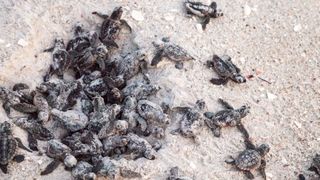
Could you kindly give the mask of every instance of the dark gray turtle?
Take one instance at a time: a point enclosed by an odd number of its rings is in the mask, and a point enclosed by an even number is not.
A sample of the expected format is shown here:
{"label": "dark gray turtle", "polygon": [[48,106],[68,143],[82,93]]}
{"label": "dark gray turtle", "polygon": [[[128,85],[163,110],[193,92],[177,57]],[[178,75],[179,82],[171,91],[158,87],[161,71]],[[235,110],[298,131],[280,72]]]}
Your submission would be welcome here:
{"label": "dark gray turtle", "polygon": [[179,113],[182,113],[182,116],[179,122],[179,128],[175,130],[174,130],[170,133],[175,134],[179,133],[183,136],[187,138],[191,138],[195,140],[196,142],[197,138],[196,134],[198,133],[199,127],[201,127],[203,123],[202,124],[203,119],[202,112],[205,108],[205,102],[202,100],[197,100],[196,105],[193,107],[176,107],[172,109],[174,110],[178,110]]}
{"label": "dark gray turtle", "polygon": [[67,44],[66,50],[67,50],[72,57],[72,59],[76,59],[81,56],[82,56],[85,50],[90,47],[93,47],[96,43],[98,39],[98,34],[94,31],[88,31],[83,28],[83,24],[79,23],[76,23],[74,27],[74,36]]}
{"label": "dark gray turtle", "polygon": [[107,47],[103,44],[102,43],[95,47],[90,47],[84,50],[83,55],[84,56],[82,56],[74,62],[75,69],[76,69],[79,74],[77,75],[81,76],[86,73],[90,72],[92,68],[93,68],[98,65],[99,66],[99,70],[104,71],[105,69],[105,62],[108,58],[108,51]]}
{"label": "dark gray turtle", "polygon": [[28,132],[28,140],[30,149],[36,151],[38,150],[37,145],[37,140],[46,141],[53,139],[54,137],[53,133],[37,121],[37,120],[26,117],[22,117],[20,118],[16,118],[14,121],[15,124]]}
{"label": "dark gray turtle", "polygon": [[158,42],[153,42],[153,44],[156,48],[156,52],[157,51],[154,57],[151,62],[151,66],[155,66],[165,57],[175,62],[177,62],[176,63],[175,67],[178,69],[182,69],[183,67],[183,61],[194,60],[194,58],[190,55],[188,53],[185,49],[169,41],[169,38],[163,38],[162,41]]}
{"label": "dark gray turtle", "polygon": [[99,134],[100,130],[105,126],[109,127],[114,120],[115,120],[117,116],[120,112],[121,111],[121,107],[120,106],[116,104],[110,105],[105,105],[104,99],[102,97],[98,96],[96,97],[95,97],[93,101],[94,111],[90,114],[89,118],[90,120],[88,126],[88,128],[89,130]]}
{"label": "dark gray turtle", "polygon": [[170,119],[169,119],[167,114],[164,113],[161,107],[162,106],[157,105],[157,104],[147,100],[139,100],[137,106],[137,110],[140,116],[146,120],[149,132],[155,135],[155,137],[160,138],[164,137],[164,128],[170,123]]}
{"label": "dark gray turtle", "polygon": [[93,173],[93,165],[90,164],[90,163],[83,161],[79,161],[76,166],[72,169],[72,176],[77,180],[94,180],[96,179],[96,175],[97,174]]}
{"label": "dark gray turtle", "polygon": [[121,152],[121,149],[124,149],[125,151],[127,144],[128,144],[130,139],[127,136],[123,135],[113,135],[115,136],[110,136],[104,139],[103,142],[103,147],[105,155],[112,157],[112,156],[116,154],[121,154],[125,152]]}
{"label": "dark gray turtle", "polygon": [[317,153],[313,159],[311,167],[307,170],[309,170],[315,172],[320,178],[320,155],[318,154]]}
{"label": "dark gray turtle", "polygon": [[47,175],[53,172],[59,165],[62,161],[67,167],[71,168],[73,167],[77,164],[77,160],[72,154],[71,156],[71,151],[72,151],[69,147],[62,143],[58,140],[53,139],[53,140],[48,141],[48,143],[46,149],[46,155],[49,157],[54,159],[46,166],[46,167],[41,173],[42,177],[43,175]]}
{"label": "dark gray turtle", "polygon": [[118,173],[118,169],[114,163],[113,163],[109,157],[102,157],[98,158],[97,162],[93,162],[95,163],[93,168],[93,172],[99,176],[107,177],[107,178],[112,180],[115,179],[115,178]]}
{"label": "dark gray turtle", "polygon": [[202,24],[202,28],[205,29],[207,24],[210,22],[210,18],[216,18],[224,15],[220,9],[217,9],[217,5],[216,2],[213,1],[209,6],[204,4],[200,2],[196,2],[192,0],[186,0],[185,3],[186,10],[188,15],[191,16],[191,15],[195,15],[203,19]]}
{"label": "dark gray turtle", "polygon": [[150,81],[147,72],[147,66],[146,55],[144,51],[142,50],[137,50],[127,54],[124,58],[115,61],[115,72],[117,76],[124,79],[124,81],[126,81],[137,75],[140,71],[144,76],[144,78],[148,81]]}
{"label": "dark gray turtle", "polygon": [[122,14],[123,12],[122,7],[116,7],[113,11],[110,17],[108,15],[96,12],[92,12],[92,14],[94,14],[104,19],[103,23],[102,24],[99,36],[99,39],[108,47],[113,47],[117,48],[119,47],[115,41],[118,37],[121,30],[121,29],[124,25],[128,27],[131,33],[131,28],[125,20],[121,19]]}
{"label": "dark gray turtle", "polygon": [[236,157],[238,158],[229,157],[231,158],[225,161],[225,162],[229,164],[231,164],[235,166],[245,174],[247,178],[252,179],[254,179],[254,175],[250,172],[253,170],[258,169],[262,175],[263,178],[266,179],[265,167],[266,167],[265,155],[269,152],[270,148],[267,144],[263,144],[258,147],[257,147],[248,140],[245,140],[246,148],[247,149],[243,151]]}
{"label": "dark gray turtle", "polygon": [[52,109],[51,114],[54,120],[61,122],[66,129],[72,132],[75,132],[85,128],[87,126],[88,122],[89,121],[87,116],[83,113],[79,111],[75,110],[61,111],[57,109]]}
{"label": "dark gray turtle", "polygon": [[138,81],[136,81],[131,84],[127,85],[124,89],[122,89],[123,94],[125,97],[130,96],[135,97],[137,100],[146,99],[148,96],[156,94],[160,89],[161,88],[157,85],[154,85]]}
{"label": "dark gray turtle", "polygon": [[63,40],[61,37],[57,37],[54,42],[54,46],[50,48],[44,50],[44,52],[52,52],[53,60],[53,62],[48,71],[44,77],[44,82],[49,81],[50,77],[54,74],[55,74],[61,79],[63,79],[64,70],[65,72],[69,67],[71,63],[69,54],[66,50],[66,48]]}
{"label": "dark gray turtle", "polygon": [[96,133],[86,130],[84,130],[84,131],[80,133],[80,132],[73,133],[73,134],[62,139],[62,142],[72,149],[72,155],[76,156],[77,157],[86,157],[88,156],[101,155],[103,146]]}
{"label": "dark gray turtle", "polygon": [[47,122],[49,120],[50,112],[49,105],[47,101],[43,95],[43,94],[37,91],[36,90],[33,100],[33,104],[37,107],[38,119],[39,122]]}
{"label": "dark gray turtle", "polygon": [[22,96],[16,91],[9,90],[8,88],[0,86],[0,98],[3,102],[3,107],[7,115],[10,116],[11,108],[12,108],[17,111],[25,113],[32,113],[37,112],[37,107],[32,104],[27,103],[22,101]]}
{"label": "dark gray turtle", "polygon": [[92,97],[99,96],[105,96],[110,90],[110,89],[104,78],[99,78],[92,81],[84,87],[84,90],[88,96]]}
{"label": "dark gray turtle", "polygon": [[234,127],[236,126],[244,136],[245,138],[249,138],[249,135],[247,131],[244,127],[241,121],[241,119],[245,117],[249,112],[250,111],[250,107],[246,105],[241,106],[239,109],[234,109],[230,104],[225,101],[221,99],[219,99],[219,103],[220,103],[227,109],[216,112],[218,113],[207,112],[203,115],[209,119],[206,119],[205,121],[207,125],[212,131],[215,137],[220,137],[222,127]]}
{"label": "dark gray turtle", "polygon": [[135,97],[131,96],[127,96],[124,100],[122,108],[122,113],[121,118],[127,120],[129,127],[128,126],[129,131],[131,131],[135,133],[141,134],[141,132],[145,132],[147,130],[148,126],[147,121],[143,118],[141,117],[137,111],[137,100]]}
{"label": "dark gray turtle", "polygon": [[155,153],[156,153],[152,146],[148,141],[143,138],[142,138],[137,135],[132,133],[128,133],[127,136],[129,138],[129,142],[127,145],[128,150],[130,153],[132,159],[136,159],[142,157],[144,157],[150,160],[154,160],[155,158]]}
{"label": "dark gray turtle", "polygon": [[32,151],[30,150],[24,146],[19,138],[17,138],[13,137],[12,132],[11,125],[6,121],[0,124],[0,168],[6,175],[7,171],[7,167],[11,160],[14,160],[19,163],[20,161],[21,163],[24,159],[24,155],[16,155],[17,146],[18,147],[19,147],[30,152]]}
{"label": "dark gray turtle", "polygon": [[239,83],[244,83],[246,82],[246,78],[245,77],[241,75],[240,70],[231,60],[231,57],[227,56],[229,55],[224,55],[220,57],[216,55],[214,55],[211,61],[208,61],[207,64],[208,67],[212,67],[216,72],[219,76],[221,78],[216,79],[216,78],[211,79],[210,82],[216,85],[226,84],[230,78],[233,82]]}
{"label": "dark gray turtle", "polygon": [[170,172],[169,170],[170,173],[166,180],[191,180],[193,179],[185,176],[182,176],[178,167],[177,166],[175,167],[170,168]]}
{"label": "dark gray turtle", "polygon": [[13,86],[12,90],[18,94],[19,96],[20,101],[26,103],[32,104],[33,102],[34,91],[32,91],[28,85],[24,83],[17,83]]}

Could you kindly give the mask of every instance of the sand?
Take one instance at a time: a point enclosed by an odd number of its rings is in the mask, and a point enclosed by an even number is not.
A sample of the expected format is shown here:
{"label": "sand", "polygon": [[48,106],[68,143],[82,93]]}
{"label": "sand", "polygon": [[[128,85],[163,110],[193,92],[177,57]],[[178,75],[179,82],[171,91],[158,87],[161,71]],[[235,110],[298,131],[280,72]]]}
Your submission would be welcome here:
{"label": "sand", "polygon": [[[152,41],[166,36],[189,51],[196,61],[185,63],[185,70],[176,70],[172,62],[165,60],[157,67],[150,70],[151,79],[164,87],[158,97],[165,97],[173,105],[191,105],[198,99],[204,99],[207,104],[207,110],[216,111],[223,108],[216,102],[218,97],[224,98],[236,107],[246,104],[251,105],[251,112],[243,121],[256,144],[267,143],[272,147],[267,157],[267,166],[266,170],[268,179],[295,179],[300,172],[313,178],[313,173],[307,171],[313,156],[319,151],[320,141],[320,77],[320,0],[298,1],[283,0],[261,1],[218,1],[218,6],[224,11],[225,17],[212,20],[203,33],[199,27],[199,19],[186,17],[181,0],[169,1],[144,0],[126,1],[92,0],[46,1],[35,0],[23,1],[1,0],[0,7],[0,84],[9,88],[16,82],[24,82],[34,88],[40,82],[51,61],[50,54],[40,52],[45,48],[50,46],[55,36],[61,36],[66,40],[71,37],[73,25],[79,20],[89,27],[97,23],[101,23],[101,19],[91,15],[91,11],[110,13],[113,8],[120,5],[124,7],[124,17],[134,29],[132,37],[141,48],[147,48],[151,60],[153,50]],[[244,149],[243,141],[239,132],[234,128],[223,129],[221,138],[215,138],[207,127],[203,127],[199,135],[200,144],[196,144],[188,139],[168,133],[163,148],[157,153],[157,159],[153,161],[142,159],[135,161],[122,161],[118,163],[142,174],[143,179],[163,179],[167,176],[169,167],[178,166],[185,175],[198,179],[245,179],[244,175],[223,162],[230,155],[235,155]],[[0,174],[0,179],[70,179],[71,175],[60,167],[49,176],[41,177],[40,172],[50,161],[48,157],[19,150],[19,153],[26,155],[26,160],[20,164],[12,163],[9,168],[9,175]],[[204,64],[214,54],[227,54],[233,58],[234,63],[239,65],[244,75],[256,75],[245,84],[236,84],[231,82],[224,86],[215,86],[209,83],[210,78],[217,76],[212,70],[206,68]],[[26,140],[26,132],[15,126],[14,135]],[[1,122],[9,120],[1,107],[0,108]],[[257,78],[256,74],[272,83],[270,84]],[[254,172],[256,179],[262,179],[258,172]],[[131,17],[133,10],[136,17],[136,20]]]}

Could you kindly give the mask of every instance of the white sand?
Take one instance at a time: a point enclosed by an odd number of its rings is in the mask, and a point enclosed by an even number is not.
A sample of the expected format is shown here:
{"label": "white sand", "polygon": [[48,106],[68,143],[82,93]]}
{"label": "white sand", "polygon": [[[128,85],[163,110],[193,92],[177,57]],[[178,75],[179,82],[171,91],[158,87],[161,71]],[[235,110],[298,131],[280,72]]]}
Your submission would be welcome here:
{"label": "white sand", "polygon": [[[212,19],[205,32],[200,33],[197,27],[198,20],[194,18],[186,18],[181,0],[170,1],[146,0],[124,1],[96,0],[64,1],[60,0],[44,2],[39,0],[28,1],[1,0],[0,8],[0,84],[10,88],[15,82],[23,82],[35,87],[41,80],[51,61],[51,55],[40,52],[51,44],[54,38],[59,35],[67,39],[71,37],[72,32],[71,27],[78,21],[82,21],[88,28],[102,20],[90,14],[94,11],[110,13],[115,6],[123,6],[125,10],[124,17],[133,28],[136,42],[142,47],[152,48],[151,42],[163,36],[169,36],[173,41],[187,49],[198,61],[185,64],[186,71],[180,71],[174,68],[174,64],[166,61],[160,64],[157,69],[152,69],[152,80],[168,88],[176,96],[172,100],[175,105],[193,104],[197,99],[204,98],[210,111],[216,111],[222,108],[217,102],[218,97],[224,98],[237,107],[246,103],[251,106],[251,113],[243,121],[257,145],[265,142],[271,146],[271,150],[267,157],[267,179],[295,179],[299,173],[312,174],[306,171],[315,153],[319,153],[320,139],[320,77],[320,4],[320,0],[297,1],[285,0],[275,1],[232,1],[222,0],[217,2],[226,15],[218,19]],[[201,142],[199,146],[187,139],[167,133],[166,142],[154,161],[142,159],[132,162],[120,161],[124,165],[128,165],[143,175],[144,179],[164,179],[172,166],[179,166],[186,175],[199,179],[245,179],[242,174],[223,162],[228,155],[235,155],[244,148],[243,141],[239,132],[234,128],[222,129],[222,138],[215,138],[208,128],[204,127],[200,135]],[[215,53],[219,55],[229,54],[245,75],[253,74],[252,68],[261,71],[260,77],[269,80],[272,85],[255,78],[242,85],[230,83],[223,87],[210,85],[209,79],[216,75],[203,65]],[[19,164],[11,163],[8,176],[0,173],[0,179],[70,179],[70,173],[63,170],[62,166],[45,178],[39,175],[50,160],[49,158],[19,150],[27,156],[27,160]],[[17,127],[13,130],[15,135],[25,140],[27,135]],[[136,21],[130,16],[133,10],[140,11],[143,17]],[[0,108],[1,122],[8,119],[2,108]],[[17,43],[21,38],[28,43],[23,47]],[[257,179],[262,177],[255,172]]]}

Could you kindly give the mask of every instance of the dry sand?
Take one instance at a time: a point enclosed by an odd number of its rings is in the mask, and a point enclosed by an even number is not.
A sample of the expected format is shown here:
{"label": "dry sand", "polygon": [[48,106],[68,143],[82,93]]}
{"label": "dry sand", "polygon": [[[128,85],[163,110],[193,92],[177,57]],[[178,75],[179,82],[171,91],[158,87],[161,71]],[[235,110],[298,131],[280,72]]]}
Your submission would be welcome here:
{"label": "dry sand", "polygon": [[[198,99],[205,99],[209,111],[216,111],[222,108],[217,102],[218,97],[224,98],[235,106],[240,106],[247,102],[251,107],[251,113],[243,121],[257,144],[266,143],[272,147],[267,157],[267,179],[296,179],[298,173],[313,174],[306,171],[315,153],[319,153],[320,141],[320,77],[320,0],[297,1],[285,0],[255,1],[230,1],[224,0],[218,1],[218,5],[224,12],[225,16],[218,19],[212,19],[205,32],[197,30],[198,19],[186,17],[181,0],[170,1],[144,0],[127,1],[91,0],[48,1],[32,0],[21,1],[0,0],[0,84],[10,88],[15,82],[23,82],[35,87],[41,80],[51,61],[50,54],[40,53],[43,49],[51,45],[53,38],[59,35],[66,39],[70,38],[72,33],[71,27],[78,21],[84,22],[88,28],[102,20],[90,14],[94,11],[110,13],[115,6],[123,6],[125,10],[124,17],[134,29],[135,41],[142,47],[152,48],[151,42],[166,35],[189,51],[198,60],[184,64],[186,69],[181,71],[174,68],[174,64],[168,61],[159,64],[158,68],[151,70],[152,80],[164,86],[167,91],[175,96],[170,98],[174,105],[192,104]],[[168,134],[163,149],[159,150],[156,161],[141,159],[133,162],[121,161],[120,164],[129,166],[143,175],[143,179],[164,179],[172,166],[179,166],[185,174],[196,179],[245,179],[242,174],[223,162],[228,155],[235,155],[244,148],[243,141],[239,132],[234,128],[222,129],[222,138],[215,138],[208,128],[204,127],[199,136],[201,142],[198,146],[188,139]],[[260,80],[256,77],[244,84],[229,83],[225,86],[214,86],[208,82],[215,74],[203,65],[215,53],[219,55],[229,54],[245,75],[254,74],[253,68],[260,72],[259,76],[271,82],[270,84]],[[27,160],[19,164],[11,163],[8,175],[0,174],[0,179],[71,179],[70,173],[63,170],[62,166],[49,176],[41,177],[40,172],[51,159],[20,150],[18,151],[27,155]],[[130,16],[133,10],[141,12],[144,18],[137,21]],[[15,135],[25,140],[27,135],[17,127],[13,130]],[[1,122],[8,119],[2,108],[0,108]],[[20,38],[28,43],[23,47],[18,44]],[[257,179],[262,177],[255,172]],[[166,95],[164,89],[161,94]]]}

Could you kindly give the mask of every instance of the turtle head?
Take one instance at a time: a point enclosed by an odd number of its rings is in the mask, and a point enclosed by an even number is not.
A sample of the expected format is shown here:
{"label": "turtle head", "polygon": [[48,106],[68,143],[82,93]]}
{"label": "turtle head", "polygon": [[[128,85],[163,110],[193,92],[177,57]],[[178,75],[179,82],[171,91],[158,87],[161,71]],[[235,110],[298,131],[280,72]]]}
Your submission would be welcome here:
{"label": "turtle head", "polygon": [[78,22],[77,22],[74,27],[74,31],[75,35],[79,35],[79,34],[84,32],[84,25],[82,23]]}
{"label": "turtle head", "polygon": [[7,135],[11,134],[11,127],[10,123],[9,123],[6,121],[0,124],[0,134],[7,134]]}
{"label": "turtle head", "polygon": [[270,149],[269,145],[265,144],[261,144],[257,149],[257,150],[260,154],[262,156],[266,155],[270,150]]}
{"label": "turtle head", "polygon": [[246,82],[246,78],[240,74],[239,73],[235,73],[233,76],[233,78],[232,78],[235,82],[240,83],[245,83]]}
{"label": "turtle head", "polygon": [[120,20],[123,13],[123,10],[121,6],[120,7],[116,7],[112,13],[110,18],[114,20]]}
{"label": "turtle head", "polygon": [[238,110],[237,110],[240,114],[242,118],[246,116],[246,115],[250,113],[250,106],[246,105],[241,106]]}
{"label": "turtle head", "polygon": [[103,97],[99,96],[95,96],[97,97],[94,97],[93,103],[95,110],[98,110],[105,106],[105,103]]}
{"label": "turtle head", "polygon": [[104,57],[108,54],[108,50],[106,46],[105,45],[101,43],[96,49],[96,54],[100,57]]}
{"label": "turtle head", "polygon": [[64,47],[65,45],[64,46],[64,41],[62,37],[56,37],[55,42],[54,40],[55,47]]}
{"label": "turtle head", "polygon": [[197,100],[196,103],[197,108],[200,110],[204,110],[206,106],[206,105],[205,101],[201,99],[202,100]]}

